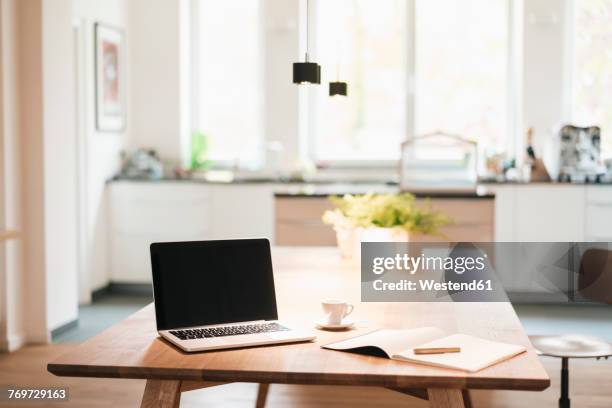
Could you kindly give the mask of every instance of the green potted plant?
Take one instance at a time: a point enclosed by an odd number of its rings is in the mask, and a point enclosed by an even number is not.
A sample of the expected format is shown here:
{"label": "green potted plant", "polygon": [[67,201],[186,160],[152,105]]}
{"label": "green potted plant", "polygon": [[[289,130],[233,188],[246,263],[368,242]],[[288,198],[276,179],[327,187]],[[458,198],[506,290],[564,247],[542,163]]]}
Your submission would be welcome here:
{"label": "green potted plant", "polygon": [[361,241],[400,242],[410,241],[411,236],[415,238],[420,235],[441,236],[440,228],[451,223],[451,219],[442,213],[432,210],[428,199],[420,206],[416,204],[414,195],[409,193],[391,194],[370,194],[361,195],[346,195],[342,197],[330,196],[330,201],[335,205],[334,209],[326,211],[323,215],[323,222],[333,226],[336,232],[339,246],[342,256],[346,258],[353,258],[359,251]]}

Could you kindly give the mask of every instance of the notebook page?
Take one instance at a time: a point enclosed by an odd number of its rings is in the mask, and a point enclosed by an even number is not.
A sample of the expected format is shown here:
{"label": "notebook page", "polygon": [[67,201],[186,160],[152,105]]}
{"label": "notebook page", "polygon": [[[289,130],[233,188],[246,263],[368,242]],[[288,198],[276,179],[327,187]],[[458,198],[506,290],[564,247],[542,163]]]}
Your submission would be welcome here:
{"label": "notebook page", "polygon": [[417,346],[425,348],[448,347],[460,347],[461,351],[457,353],[434,354],[428,355],[415,355],[412,348],[408,348],[401,352],[392,356],[393,359],[402,360],[447,368],[457,369],[470,372],[475,372],[494,364],[501,362],[525,351],[525,347],[518,345],[504,343],[487,340],[472,336],[461,334],[456,334],[439,339]]}
{"label": "notebook page", "polygon": [[350,350],[370,346],[374,346],[380,348],[389,356],[399,353],[403,350],[410,349],[431,341],[446,336],[442,330],[432,327],[424,327],[426,328],[408,329],[382,329],[334,343],[323,346],[324,348],[336,350]]}

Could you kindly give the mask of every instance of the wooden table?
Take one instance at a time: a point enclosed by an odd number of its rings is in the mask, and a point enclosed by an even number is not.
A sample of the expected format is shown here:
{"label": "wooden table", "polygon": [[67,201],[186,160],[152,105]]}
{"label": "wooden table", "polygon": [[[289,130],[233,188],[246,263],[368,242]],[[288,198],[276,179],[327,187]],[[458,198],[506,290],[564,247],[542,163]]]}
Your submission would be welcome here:
{"label": "wooden table", "polygon": [[[343,298],[355,305],[353,316],[358,322],[358,328],[349,332],[333,332],[317,331],[317,342],[187,354],[156,336],[153,305],[146,307],[125,320],[80,345],[73,351],[48,365],[48,371],[60,376],[126,378],[148,379],[141,406],[179,406],[180,392],[233,382],[253,382],[262,384],[258,406],[263,404],[268,383],[372,386],[383,387],[429,400],[432,407],[469,407],[468,389],[544,390],[550,382],[510,303],[360,303],[360,277],[357,265],[340,259],[336,248],[275,248],[273,252],[277,298],[280,318],[298,327],[313,328],[314,322],[321,315],[320,300],[326,298]],[[379,328],[410,328],[422,326],[437,326],[449,332],[462,332],[490,339],[525,345],[529,351],[510,360],[473,374],[452,370],[434,368],[382,358],[321,349],[320,345]]]}

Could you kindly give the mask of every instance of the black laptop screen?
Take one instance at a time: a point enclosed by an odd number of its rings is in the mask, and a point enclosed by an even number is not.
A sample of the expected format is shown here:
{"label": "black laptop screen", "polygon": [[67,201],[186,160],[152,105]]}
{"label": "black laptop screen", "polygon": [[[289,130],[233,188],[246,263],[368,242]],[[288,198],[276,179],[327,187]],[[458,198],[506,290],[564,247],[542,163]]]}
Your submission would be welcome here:
{"label": "black laptop screen", "polygon": [[162,243],[151,244],[151,255],[156,316],[158,330],[213,324],[259,320],[277,320],[277,313],[269,241],[265,239],[242,240]]}

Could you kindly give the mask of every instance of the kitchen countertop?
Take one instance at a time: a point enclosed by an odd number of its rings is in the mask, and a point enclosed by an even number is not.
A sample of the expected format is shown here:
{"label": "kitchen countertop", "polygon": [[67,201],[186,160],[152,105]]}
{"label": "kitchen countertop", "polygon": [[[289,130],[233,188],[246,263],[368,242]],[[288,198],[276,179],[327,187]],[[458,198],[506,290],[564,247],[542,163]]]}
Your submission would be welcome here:
{"label": "kitchen countertop", "polygon": [[540,187],[544,186],[555,187],[577,187],[581,186],[585,187],[589,186],[600,187],[612,187],[612,182],[604,181],[606,182],[593,183],[565,182],[559,182],[555,181],[551,182],[541,182],[537,181],[533,182],[513,181],[501,182],[493,182],[483,181],[478,183],[478,185],[483,186],[489,187],[508,186],[535,186]]}
{"label": "kitchen countertop", "polygon": [[[370,185],[337,184],[321,185],[311,185],[306,183],[299,186],[291,186],[281,187],[275,190],[275,197],[326,197],[331,195],[335,195],[339,196],[347,194],[386,193],[396,193],[401,192],[397,186],[379,185],[374,184]],[[433,189],[429,188],[421,188],[407,191],[419,198],[452,198],[475,199],[489,199],[494,198],[495,194],[483,188],[469,189],[437,188]]]}
{"label": "kitchen countertop", "polygon": [[[237,179],[229,181],[215,180],[209,180],[198,178],[134,179],[116,177],[108,182],[158,183],[163,182],[190,183],[212,185],[268,185],[272,186],[275,197],[325,197],[334,195],[377,193],[381,194],[390,193],[396,193],[400,191],[397,183],[393,182],[362,180],[348,182],[344,181],[319,180],[315,181],[289,180],[277,180],[261,178],[247,179]],[[456,188],[438,187],[416,188],[409,191],[417,197],[480,199],[494,198],[494,193],[481,185],[476,188]]]}
{"label": "kitchen countertop", "polygon": [[[257,176],[239,177],[228,179],[209,179],[198,177],[165,177],[160,179],[138,178],[131,178],[120,176],[116,176],[106,181],[110,183],[115,182],[140,182],[147,183],[166,182],[189,183],[220,185],[236,185],[269,184],[287,186],[337,186],[341,185],[360,186],[374,186],[397,189],[398,182],[393,180],[359,179],[348,179],[344,178],[340,179],[296,179],[274,178],[263,176]],[[487,180],[482,180],[477,182],[477,186],[485,188],[503,186],[548,186],[555,187],[578,186],[612,186],[612,181],[604,181],[597,183],[563,182],[552,181],[548,182],[501,181]],[[418,190],[427,191],[453,191],[457,189],[444,187],[430,188],[426,187]]]}
{"label": "kitchen countertop", "polygon": [[[375,193],[382,194],[399,192],[398,183],[394,181],[374,180],[332,180],[320,179],[316,180],[282,179],[260,176],[251,176],[226,179],[184,178],[138,179],[118,177],[113,178],[108,182],[162,183],[189,183],[220,186],[251,186],[255,185],[270,186],[275,197],[292,198],[308,198],[327,197],[332,195],[341,196],[347,194],[357,194]],[[445,186],[426,186],[407,190],[419,198],[445,198],[468,199],[494,199],[496,188],[513,187],[547,187],[558,188],[582,186],[612,186],[612,183],[580,183],[536,182],[532,183],[520,182],[504,182],[487,181],[479,183],[475,188],[456,188]]]}
{"label": "kitchen countertop", "polygon": [[147,183],[166,182],[189,183],[223,185],[239,185],[262,184],[285,185],[336,185],[340,184],[361,185],[394,186],[398,185],[397,181],[387,180],[376,180],[360,179],[352,180],[340,179],[336,180],[330,179],[316,179],[312,180],[296,179],[274,178],[262,176],[243,177],[211,179],[199,177],[165,177],[160,179],[144,178],[132,178],[120,176],[116,176],[106,181],[110,183],[115,182],[142,182]]}

